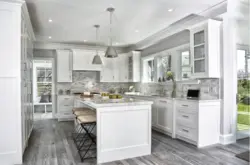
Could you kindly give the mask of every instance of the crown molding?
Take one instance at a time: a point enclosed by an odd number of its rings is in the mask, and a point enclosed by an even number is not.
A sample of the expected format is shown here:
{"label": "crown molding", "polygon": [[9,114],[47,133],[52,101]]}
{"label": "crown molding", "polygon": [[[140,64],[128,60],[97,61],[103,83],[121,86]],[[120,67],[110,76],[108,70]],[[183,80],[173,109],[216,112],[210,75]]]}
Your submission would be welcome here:
{"label": "crown molding", "polygon": [[162,30],[158,32],[153,35],[146,38],[145,39],[138,42],[134,45],[127,48],[127,50],[141,50],[146,48],[152,45],[156,44],[161,40],[168,37],[187,29],[192,26],[198,23],[205,21],[210,18],[214,18],[214,17],[224,13],[227,11],[227,1],[224,1],[220,3],[215,5],[208,9],[200,13],[196,14],[191,14],[176,22],[170,25]]}
{"label": "crown molding", "polygon": [[[35,42],[34,43],[34,49],[46,49],[50,50],[63,49],[79,49],[90,50],[94,50],[98,49],[100,51],[106,51],[107,47],[108,46],[100,45],[98,46],[94,45],[78,44],[61,43],[55,42],[45,42],[37,41]],[[126,52],[126,48],[124,47],[115,47],[117,51],[117,53],[124,53]]]}

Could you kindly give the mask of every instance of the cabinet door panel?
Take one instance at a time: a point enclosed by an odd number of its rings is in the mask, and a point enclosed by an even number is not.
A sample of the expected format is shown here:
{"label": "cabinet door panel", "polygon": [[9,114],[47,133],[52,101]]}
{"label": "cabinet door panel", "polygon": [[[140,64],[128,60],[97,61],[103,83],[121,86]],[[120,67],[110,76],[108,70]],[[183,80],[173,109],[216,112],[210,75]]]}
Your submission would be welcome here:
{"label": "cabinet door panel", "polygon": [[72,53],[71,55],[70,51],[66,50],[58,50],[57,53],[57,82],[72,82]]}

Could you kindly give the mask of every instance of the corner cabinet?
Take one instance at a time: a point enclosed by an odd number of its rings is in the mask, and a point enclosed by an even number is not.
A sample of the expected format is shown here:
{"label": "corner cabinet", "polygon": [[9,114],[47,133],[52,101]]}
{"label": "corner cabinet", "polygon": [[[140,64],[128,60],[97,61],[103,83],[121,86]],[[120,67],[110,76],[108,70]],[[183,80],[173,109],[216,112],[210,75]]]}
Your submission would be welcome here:
{"label": "corner cabinet", "polygon": [[72,51],[70,50],[57,50],[57,82],[72,82],[72,68],[73,70],[72,63]]}
{"label": "corner cabinet", "polygon": [[190,44],[192,63],[192,78],[219,78],[220,76],[220,63],[221,41],[220,43],[221,37],[221,21],[220,21],[209,19],[209,20],[200,24],[194,26],[190,28]]}

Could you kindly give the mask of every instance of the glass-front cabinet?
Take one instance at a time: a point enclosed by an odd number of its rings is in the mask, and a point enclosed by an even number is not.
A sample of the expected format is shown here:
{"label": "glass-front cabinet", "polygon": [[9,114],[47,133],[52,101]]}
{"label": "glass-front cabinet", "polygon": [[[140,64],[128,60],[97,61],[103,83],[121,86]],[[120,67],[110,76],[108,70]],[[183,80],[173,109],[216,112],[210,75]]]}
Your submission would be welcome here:
{"label": "glass-front cabinet", "polygon": [[192,70],[192,77],[195,78],[216,78],[220,77],[220,51],[221,45],[220,40],[221,34],[220,36],[221,21],[220,21],[209,19],[209,20],[190,29],[190,48],[191,52]]}

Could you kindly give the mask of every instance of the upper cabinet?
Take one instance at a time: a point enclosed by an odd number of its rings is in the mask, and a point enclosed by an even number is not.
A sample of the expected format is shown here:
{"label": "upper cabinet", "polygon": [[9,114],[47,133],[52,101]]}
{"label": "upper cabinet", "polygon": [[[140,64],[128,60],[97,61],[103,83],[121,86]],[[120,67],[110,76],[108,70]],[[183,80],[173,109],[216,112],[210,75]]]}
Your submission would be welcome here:
{"label": "upper cabinet", "polygon": [[[102,65],[92,64],[93,59],[96,54],[96,51],[92,50],[87,50],[73,49],[73,70],[82,70],[97,71],[101,71],[102,69]],[[99,52],[99,54],[103,61],[104,56],[104,52]]]}
{"label": "upper cabinet", "polygon": [[119,54],[117,58],[103,58],[103,67],[100,74],[100,81],[103,82],[128,82],[128,55],[126,54]]}
{"label": "upper cabinet", "polygon": [[133,51],[129,53],[128,60],[128,78],[129,82],[140,82],[140,71],[141,53],[138,51]]}
{"label": "upper cabinet", "polygon": [[57,82],[72,82],[72,51],[70,50],[57,50]]}
{"label": "upper cabinet", "polygon": [[202,24],[197,25],[191,28],[190,31],[190,39],[191,59],[193,68],[192,71],[192,77],[195,78],[219,78],[220,76],[220,46],[221,48],[220,39],[221,36],[220,31],[221,25],[221,21],[218,21],[210,19],[209,20]]}

